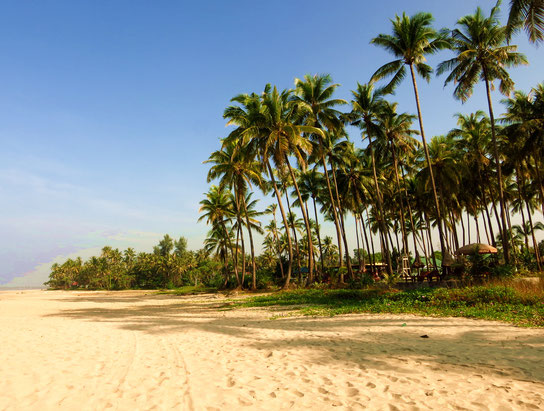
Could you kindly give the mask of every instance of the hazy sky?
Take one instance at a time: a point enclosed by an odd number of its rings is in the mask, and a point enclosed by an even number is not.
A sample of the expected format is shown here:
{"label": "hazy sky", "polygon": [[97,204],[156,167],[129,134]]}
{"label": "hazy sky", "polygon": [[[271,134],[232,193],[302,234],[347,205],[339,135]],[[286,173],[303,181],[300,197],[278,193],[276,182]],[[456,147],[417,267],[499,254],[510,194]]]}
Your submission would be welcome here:
{"label": "hazy sky", "polygon": [[[191,248],[199,248],[207,230],[204,223],[197,224],[198,203],[207,189],[206,178],[207,166],[202,163],[228,132],[221,114],[232,96],[244,92],[260,92],[268,81],[282,88],[291,87],[294,79],[308,73],[330,73],[341,86],[337,97],[348,98],[357,81],[366,82],[377,67],[392,59],[386,52],[368,43],[373,36],[391,31],[389,19],[402,12],[430,11],[436,17],[436,27],[452,27],[460,16],[473,12],[478,4],[488,12],[493,1],[346,1],[297,0],[264,2],[258,1],[92,1],[4,2],[0,16],[0,85],[0,285],[25,274],[27,279],[15,283],[39,285],[53,260],[59,261],[70,255],[90,255],[106,244],[148,250],[165,233],[187,236]],[[429,136],[445,133],[454,126],[453,114],[487,107],[482,87],[476,88],[473,98],[465,106],[451,98],[452,87],[443,88],[443,77],[427,83],[419,81],[424,119]],[[528,57],[532,65],[510,71],[517,87],[527,91],[542,80],[543,51],[527,44],[524,34],[514,40]],[[413,95],[408,82],[395,93],[402,111],[415,112]],[[429,62],[434,65],[450,56],[446,51]],[[500,95],[494,94],[496,110],[501,112]]]}

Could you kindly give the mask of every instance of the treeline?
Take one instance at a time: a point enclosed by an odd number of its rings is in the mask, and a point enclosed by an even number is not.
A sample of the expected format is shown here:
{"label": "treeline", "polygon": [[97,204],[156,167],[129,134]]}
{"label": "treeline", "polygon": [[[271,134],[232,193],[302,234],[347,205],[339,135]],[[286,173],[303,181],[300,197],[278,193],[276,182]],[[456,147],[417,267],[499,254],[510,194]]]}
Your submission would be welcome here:
{"label": "treeline", "polygon": [[176,241],[166,234],[163,239],[154,248],[152,253],[141,252],[137,253],[131,248],[122,251],[107,246],[103,248],[101,254],[84,261],[79,257],[75,259],[69,259],[61,264],[54,264],[51,269],[49,280],[46,285],[52,288],[82,288],[116,290],[133,288],[150,289],[179,287],[187,285],[201,285],[217,287],[223,285],[223,278],[220,274],[220,263],[215,259],[208,257],[204,250],[194,252],[187,250],[187,243],[185,238],[181,237]]}
{"label": "treeline", "polygon": [[[224,117],[234,130],[222,140],[220,149],[210,155],[208,181],[215,183],[201,202],[202,219],[211,226],[205,246],[222,261],[225,278],[233,278],[240,287],[247,269],[252,274],[252,289],[256,287],[258,267],[255,251],[255,233],[264,231],[264,255],[271,266],[278,265],[286,288],[295,277],[300,284],[323,280],[331,270],[354,281],[365,268],[363,264],[354,267],[353,257],[375,264],[374,254],[381,253],[389,277],[393,274],[400,256],[426,257],[427,265],[440,266],[435,257],[438,251],[444,260],[453,261],[457,248],[470,243],[487,243],[498,247],[501,261],[511,271],[518,269],[542,270],[542,263],[535,232],[542,229],[541,214],[544,210],[544,84],[537,84],[530,92],[516,91],[507,69],[527,63],[526,57],[518,52],[510,37],[524,22],[524,12],[514,8],[509,26],[502,26],[498,18],[499,2],[487,16],[478,8],[475,13],[459,19],[454,29],[434,29],[430,13],[397,16],[392,21],[391,34],[380,34],[370,42],[390,52],[394,59],[378,68],[366,84],[357,84],[350,101],[334,98],[338,87],[328,75],[308,75],[295,80],[294,89],[280,90],[268,83],[262,92],[236,95],[224,112]],[[433,70],[425,58],[442,50],[449,51],[454,56],[438,65],[436,73],[446,75],[445,84],[454,83],[454,98],[464,101],[470,98],[476,84],[482,81],[487,92],[486,110],[454,116],[457,125],[443,135],[426,137],[417,83],[420,78],[430,81]],[[392,100],[392,93],[405,78],[411,82],[415,99],[414,114],[399,112],[397,103]],[[496,119],[490,90],[497,86],[506,97],[502,102],[507,110],[504,116]],[[256,188],[273,198],[276,204],[261,212],[250,195]],[[347,232],[348,218],[354,222],[357,255],[351,255]],[[335,226],[335,238],[323,237],[320,226],[323,220]],[[356,146],[348,134],[349,127],[359,127],[362,148]],[[264,212],[273,218],[263,229],[258,219]],[[520,217],[522,224],[514,224],[513,216]]]}

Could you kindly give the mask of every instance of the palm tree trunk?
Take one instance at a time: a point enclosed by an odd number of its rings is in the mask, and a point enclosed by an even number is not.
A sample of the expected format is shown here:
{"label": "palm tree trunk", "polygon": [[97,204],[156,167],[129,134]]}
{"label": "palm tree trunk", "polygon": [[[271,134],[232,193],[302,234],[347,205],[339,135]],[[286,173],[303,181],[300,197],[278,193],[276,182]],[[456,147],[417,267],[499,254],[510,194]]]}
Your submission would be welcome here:
{"label": "palm tree trunk", "polygon": [[286,278],[285,277],[285,276],[282,259],[281,246],[277,231],[277,223],[275,214],[275,210],[273,213],[274,225],[274,231],[273,233],[276,241],[277,253],[278,251],[280,270],[282,279]]}
{"label": "palm tree trunk", "polygon": [[224,221],[222,222],[223,230],[227,238],[230,249],[231,247],[231,252],[233,260],[233,266],[237,283],[237,287],[241,287],[240,277],[239,276],[237,264],[237,243],[236,246],[236,251],[232,245],[232,241],[229,234],[225,224]]}
{"label": "palm tree trunk", "polygon": [[[361,227],[361,229],[363,233],[366,246],[367,253],[370,259],[371,253],[370,245],[369,243],[367,230],[363,220],[363,216],[362,211],[359,215],[359,219]],[[366,268],[366,262],[365,260],[361,271],[362,272],[364,272]]]}
{"label": "palm tree trunk", "polygon": [[433,245],[432,241],[431,230],[431,225],[429,217],[427,213],[426,212],[424,213],[425,217],[426,223],[430,248],[431,255],[434,267],[437,267],[436,259]]}
{"label": "palm tree trunk", "polygon": [[490,215],[487,204],[487,200],[486,195],[484,189],[483,194],[484,208],[487,219],[491,237],[491,242],[488,244],[495,246],[496,244],[495,238]]}
{"label": "palm tree trunk", "polygon": [[436,211],[440,242],[442,255],[445,255],[446,250],[444,242],[444,233],[443,233],[439,203],[432,166],[424,132],[421,110],[417,85],[414,71],[413,64],[409,64],[415,96],[422,141],[424,149],[427,164],[429,168],[429,172],[432,186],[434,200]]}
{"label": "palm tree trunk", "polygon": [[[377,176],[375,157],[373,146],[373,142],[370,130],[372,128],[368,119],[365,119],[367,130],[367,135],[369,142],[368,146],[370,151],[373,175],[374,186],[376,191],[376,200],[378,207],[378,222],[379,228],[383,236],[386,230],[385,221],[385,215],[383,205],[383,198],[379,186]],[[385,253],[385,259],[387,266],[387,271],[390,276],[392,273],[392,269],[390,253],[389,249],[386,246]]]}
{"label": "palm tree trunk", "polygon": [[527,201],[526,204],[528,215],[531,233],[533,242],[533,246],[535,251],[535,256],[537,264],[538,271],[542,271],[542,267],[541,265],[538,244],[535,237],[533,222],[530,210],[529,204]]}
{"label": "palm tree trunk", "polygon": [[[370,229],[371,233],[370,232],[371,236],[370,240],[372,252],[370,260],[372,267],[371,272],[374,273],[374,269],[376,261],[375,260],[375,255],[374,240],[372,237],[372,232]],[[367,222],[368,222],[370,218],[367,206],[365,204],[365,210],[367,217]],[[380,232],[382,231],[380,230],[379,230]]]}
{"label": "palm tree trunk", "polygon": [[464,247],[466,244],[465,237],[466,233],[465,230],[465,226],[463,218],[463,212],[461,208],[460,215],[460,219],[462,230],[462,242]]}
{"label": "palm tree trunk", "polygon": [[266,164],[270,178],[271,178],[279,208],[282,215],[282,218],[286,232],[288,243],[288,258],[289,256],[287,274],[282,289],[288,288],[290,284],[292,268],[292,258],[293,254],[292,243],[291,237],[289,231],[289,225],[286,217],[284,208],[281,199],[281,195],[278,189],[273,172],[272,168],[268,160]]}
{"label": "palm tree trunk", "polygon": [[467,217],[467,228],[468,244],[471,244],[471,238],[470,221],[470,215],[468,211],[468,210],[466,211]]}
{"label": "palm tree trunk", "polygon": [[510,248],[506,224],[506,208],[503,189],[502,172],[496,135],[493,110],[487,71],[484,66],[483,72],[486,88],[487,96],[490,119],[492,136],[492,142],[494,155],[497,171],[497,176],[499,191],[499,197],[501,216],[501,228],[502,226],[501,234],[504,257],[507,265],[510,261]]}
{"label": "palm tree trunk", "polygon": [[320,254],[321,266],[322,274],[324,271],[324,265],[323,256],[322,245],[320,235],[320,230],[319,226],[317,209],[316,204],[315,198],[316,197],[312,196],[314,211],[316,222],[316,233],[317,235]]}
{"label": "palm tree trunk", "polygon": [[[297,267],[298,273],[298,280],[300,285],[302,272],[301,270],[299,244],[298,242],[297,233],[295,225],[295,221],[293,223],[291,227],[293,235],[295,247],[295,259]],[[292,218],[296,220],[295,214],[292,211],[290,206],[289,197],[286,189],[285,193],[286,201],[288,209],[288,222]]]}
{"label": "palm tree trunk", "polygon": [[335,187],[336,199],[338,206],[341,231],[344,244],[346,252],[346,262],[348,274],[351,280],[354,280],[353,269],[352,271],[349,249],[346,236],[345,225],[343,214],[343,208],[340,199],[336,177],[336,170],[333,162],[331,160],[331,165],[333,173],[333,181]]}
{"label": "palm tree trunk", "polygon": [[359,272],[360,272],[361,264],[360,243],[359,234],[358,223],[358,219],[356,213],[354,213],[355,224],[355,228],[357,247],[357,255],[359,268]]}
{"label": "palm tree trunk", "polygon": [[[252,266],[252,285],[251,289],[254,290],[256,289],[256,266],[255,259],[254,244],[251,227],[247,206],[244,195],[242,195],[242,206],[243,204],[246,219],[246,223],[250,241],[251,256]],[[280,266],[281,264],[281,258],[280,260]]]}
{"label": "palm tree trunk", "polygon": [[404,192],[408,208],[409,218],[410,216],[410,221],[412,229],[412,233],[414,246],[414,255],[418,253],[417,240],[416,235],[417,237],[417,231],[414,223],[412,210],[409,199],[408,192],[406,187],[406,183],[404,169],[401,165],[401,168],[400,166],[403,184],[403,186]]}
{"label": "palm tree trunk", "polygon": [[339,267],[343,267],[342,246],[342,239],[340,225],[331,186],[325,157],[324,154],[321,158],[324,170],[325,178],[327,185],[329,195],[333,211],[334,220],[337,234],[337,238],[339,254]]}
{"label": "palm tree trunk", "polygon": [[544,215],[544,186],[541,175],[539,165],[541,164],[540,160],[540,156],[536,153],[532,153],[534,154],[532,156],[535,162],[535,169],[537,180],[537,185],[539,189],[541,198],[542,208],[542,212]]}
{"label": "palm tree trunk", "polygon": [[400,215],[402,235],[402,240],[404,251],[399,250],[401,254],[405,253],[408,254],[408,243],[406,229],[404,204],[403,198],[403,194],[401,188],[398,169],[398,162],[395,149],[392,142],[390,140],[390,148],[392,153],[394,166],[395,176],[398,191],[399,195],[400,211]]}
{"label": "palm tree trunk", "polygon": [[[481,243],[480,229],[479,226],[477,213],[474,217],[475,222],[476,226],[477,240],[478,243]],[[484,221],[484,226],[485,224],[485,219]]]}

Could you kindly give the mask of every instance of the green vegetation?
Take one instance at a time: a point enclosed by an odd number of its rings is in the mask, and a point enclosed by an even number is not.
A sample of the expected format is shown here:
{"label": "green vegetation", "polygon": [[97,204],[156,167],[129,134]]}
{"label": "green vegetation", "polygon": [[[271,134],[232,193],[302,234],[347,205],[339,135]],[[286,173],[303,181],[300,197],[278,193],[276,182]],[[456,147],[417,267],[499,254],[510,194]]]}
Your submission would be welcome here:
{"label": "green vegetation", "polygon": [[159,291],[159,294],[186,295],[193,295],[210,293],[214,293],[218,291],[217,288],[203,286],[202,284],[198,286],[185,286],[168,290],[163,290]]}
{"label": "green vegetation", "polygon": [[182,237],[176,241],[166,234],[151,253],[137,253],[130,248],[122,252],[110,247],[104,247],[101,254],[84,261],[80,258],[70,259],[61,264],[54,264],[47,285],[51,288],[59,288],[63,289],[78,288],[115,290],[136,288],[137,289],[172,289],[177,288],[176,292],[185,293],[204,291],[209,287],[213,290],[222,285],[223,278],[219,273],[220,267],[219,262],[209,258],[203,249],[196,252],[186,250],[186,240]]}
{"label": "green vegetation", "polygon": [[433,316],[467,317],[508,322],[519,326],[544,327],[544,280],[534,284],[516,282],[491,284],[487,285],[454,289],[440,288],[432,289],[428,288],[408,291],[370,289],[364,290],[351,290],[341,289],[331,290],[313,289],[286,291],[247,299],[236,303],[237,307],[289,306],[304,315],[319,316],[329,316],[354,313],[406,313]]}

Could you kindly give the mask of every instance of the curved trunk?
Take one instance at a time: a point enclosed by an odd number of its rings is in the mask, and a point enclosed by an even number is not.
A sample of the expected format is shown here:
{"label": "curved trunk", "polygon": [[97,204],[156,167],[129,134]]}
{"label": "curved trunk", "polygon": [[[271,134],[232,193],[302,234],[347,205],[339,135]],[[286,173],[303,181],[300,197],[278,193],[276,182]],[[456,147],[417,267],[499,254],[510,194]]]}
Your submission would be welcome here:
{"label": "curved trunk", "polygon": [[313,282],[313,249],[312,234],[310,225],[308,215],[306,211],[294,173],[289,161],[288,157],[286,155],[285,159],[296,191],[303,217],[307,233],[308,251],[308,280],[310,283]]}
{"label": "curved trunk", "polygon": [[[231,248],[231,252],[233,260],[233,265],[238,288],[239,287],[241,286],[239,274],[238,272],[237,261],[234,248],[232,245],[232,241],[229,234],[225,224],[223,220],[222,224],[224,232],[228,242],[229,247]],[[236,252],[237,254],[237,249]]]}
{"label": "curved trunk", "polygon": [[533,242],[533,246],[535,250],[535,256],[537,264],[538,271],[542,271],[542,267],[541,265],[538,244],[536,240],[534,231],[533,226],[533,222],[530,210],[529,204],[527,201],[526,204],[528,215],[531,232]]}
{"label": "curved trunk", "polygon": [[285,275],[282,260],[281,250],[281,246],[277,232],[277,223],[275,214],[274,210],[273,217],[275,226],[274,228],[274,232],[273,232],[276,243],[277,250],[279,258],[279,262],[281,275],[283,280],[285,277]]}
{"label": "curved trunk", "polygon": [[[249,216],[245,199],[245,198],[242,194],[242,203],[244,210],[246,219],[246,223],[250,241],[251,260],[252,264],[252,290],[256,290],[256,265],[255,260],[254,243],[251,228]],[[281,258],[280,260],[280,266],[281,264]]]}
{"label": "curved trunk", "polygon": [[[384,222],[385,215],[383,207],[383,198],[378,183],[376,167],[374,150],[373,149],[373,142],[370,131],[371,127],[369,120],[365,118],[365,122],[367,127],[367,136],[369,140],[369,148],[371,155],[371,159],[373,175],[374,186],[375,186],[378,209],[378,223],[381,232],[383,236],[386,231],[385,220]],[[388,247],[384,251],[386,255],[384,256],[386,261],[388,274],[392,274],[392,268],[390,254]]]}
{"label": "curved trunk", "polygon": [[417,230],[416,230],[413,218],[413,214],[409,199],[408,192],[406,186],[405,175],[403,167],[401,166],[400,168],[403,182],[403,186],[409,215],[412,229],[412,234],[414,246],[414,255],[418,253],[417,240]]}
{"label": "curved trunk", "polygon": [[343,242],[345,247],[346,253],[346,262],[348,274],[350,279],[354,279],[353,271],[351,266],[351,262],[348,245],[346,235],[345,228],[345,224],[343,214],[343,210],[340,199],[336,177],[336,170],[333,162],[331,162],[331,165],[333,173],[333,178],[335,189],[336,199],[338,206],[340,220],[340,224]]}
{"label": "curved trunk", "polygon": [[322,245],[320,235],[320,230],[319,226],[317,209],[316,204],[315,198],[316,197],[312,196],[314,211],[316,222],[316,232],[318,240],[319,250],[320,254],[321,266],[322,274],[324,271],[324,265],[323,256]]}
{"label": "curved trunk", "polygon": [[339,254],[339,267],[343,267],[342,248],[342,239],[340,225],[337,210],[335,204],[334,198],[331,187],[330,182],[326,161],[324,156],[322,155],[321,159],[323,164],[324,171],[325,177],[333,211],[334,220],[337,234],[337,238]]}
{"label": "curved trunk", "polygon": [[[294,241],[295,249],[295,258],[298,274],[298,279],[300,285],[301,278],[301,274],[300,253],[299,246],[296,228],[294,224],[291,226],[290,224],[290,227],[292,231]],[[292,212],[287,191],[284,192],[286,198],[285,198],[288,210],[288,215],[290,216],[294,215]]]}
{"label": "curved trunk", "polygon": [[414,71],[413,64],[409,64],[415,96],[420,129],[425,156],[429,171],[431,182],[436,211],[437,219],[437,224],[439,232],[439,236],[442,254],[445,255],[444,233],[443,232],[439,203],[437,193],[430,157],[424,131],[422,118],[420,104],[418,90]]}
{"label": "curved trunk", "polygon": [[289,231],[289,225],[285,213],[281,199],[281,195],[278,189],[273,172],[272,168],[268,160],[266,163],[268,169],[269,175],[272,181],[277,201],[281,212],[284,225],[288,242],[288,256],[289,256],[287,273],[286,277],[285,282],[282,288],[284,289],[289,287],[291,277],[292,267],[292,254],[293,256],[292,248],[292,244],[291,237]]}
{"label": "curved trunk", "polygon": [[541,164],[540,159],[538,153],[534,152],[532,156],[535,162],[535,169],[537,180],[537,184],[540,192],[542,207],[542,212],[544,215],[544,186],[541,175],[539,165]]}
{"label": "curved trunk", "polygon": [[486,88],[491,127],[493,151],[495,161],[497,170],[497,176],[499,191],[499,197],[501,216],[501,236],[505,261],[508,265],[510,261],[510,248],[506,224],[506,212],[503,188],[502,173],[495,129],[494,118],[489,82],[485,66],[483,72]]}
{"label": "curved trunk", "polygon": [[396,151],[393,145],[392,141],[390,141],[390,146],[392,153],[394,165],[395,176],[397,187],[399,193],[400,209],[401,220],[402,240],[404,251],[404,253],[408,254],[408,243],[406,231],[405,216],[403,201],[403,196],[401,188],[400,183],[398,168],[398,161],[396,155]]}
{"label": "curved trunk", "polygon": [[[359,219],[364,236],[364,239],[366,244],[366,248],[369,258],[370,256],[371,250],[370,248],[367,231],[363,221],[363,218],[362,211],[359,216],[360,217]],[[364,272],[366,268],[366,260],[365,263],[362,268],[361,272]]]}

